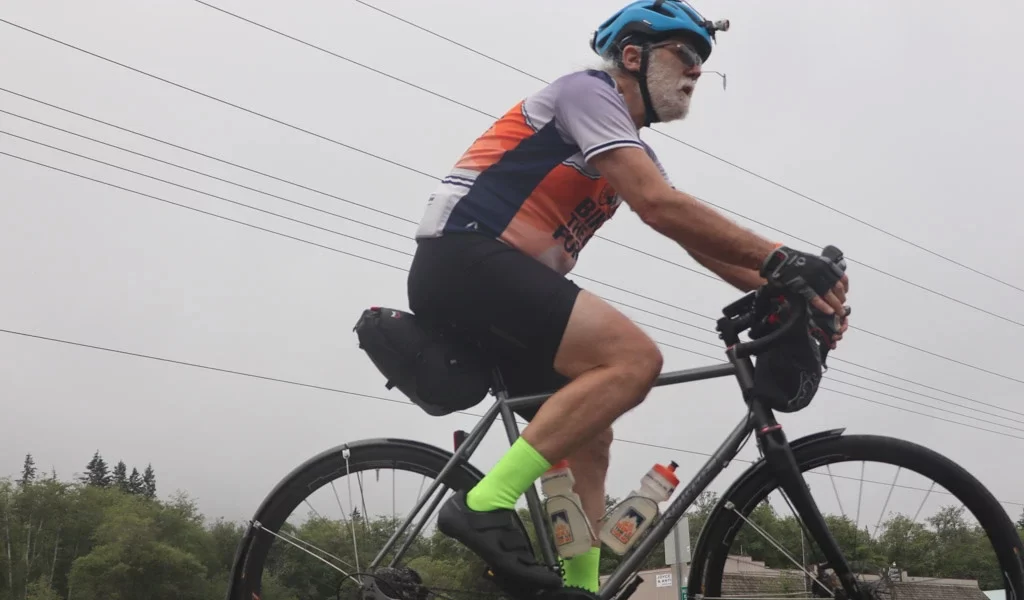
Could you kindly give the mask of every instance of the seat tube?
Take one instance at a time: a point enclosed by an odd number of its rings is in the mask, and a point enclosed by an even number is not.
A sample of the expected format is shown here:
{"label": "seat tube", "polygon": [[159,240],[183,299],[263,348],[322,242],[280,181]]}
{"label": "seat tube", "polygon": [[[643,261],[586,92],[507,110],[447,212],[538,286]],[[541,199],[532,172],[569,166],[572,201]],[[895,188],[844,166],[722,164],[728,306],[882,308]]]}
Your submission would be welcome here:
{"label": "seat tube", "polygon": [[[525,494],[528,507],[545,564],[553,567],[558,564],[551,530],[546,511],[541,503],[535,482],[527,488]],[[519,438],[520,434],[515,415],[506,403],[507,393],[503,387],[495,394],[498,398],[502,418],[510,444],[512,444]]]}

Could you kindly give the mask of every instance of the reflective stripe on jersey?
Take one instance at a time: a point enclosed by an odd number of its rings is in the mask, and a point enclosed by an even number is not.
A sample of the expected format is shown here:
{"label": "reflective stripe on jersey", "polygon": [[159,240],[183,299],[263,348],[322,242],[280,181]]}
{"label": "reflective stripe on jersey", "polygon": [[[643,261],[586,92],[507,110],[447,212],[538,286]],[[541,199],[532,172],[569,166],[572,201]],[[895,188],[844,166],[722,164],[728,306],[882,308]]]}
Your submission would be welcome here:
{"label": "reflective stripe on jersey", "polygon": [[658,163],[653,151],[641,139],[611,76],[601,71],[586,70],[564,76],[512,107],[470,146],[431,196],[416,237],[434,237],[457,231],[479,231],[508,243],[565,275],[574,267],[580,251],[603,223],[612,217],[622,201],[605,179],[587,164],[587,160],[602,152],[627,145],[643,148]]}

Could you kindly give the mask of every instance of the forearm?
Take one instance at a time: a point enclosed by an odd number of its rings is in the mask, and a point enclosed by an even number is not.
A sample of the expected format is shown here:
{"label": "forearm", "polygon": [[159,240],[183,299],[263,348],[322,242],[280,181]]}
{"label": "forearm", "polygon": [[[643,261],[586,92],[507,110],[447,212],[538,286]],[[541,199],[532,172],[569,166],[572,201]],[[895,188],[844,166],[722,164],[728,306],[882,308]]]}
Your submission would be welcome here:
{"label": "forearm", "polygon": [[765,279],[759,275],[758,271],[725,263],[690,249],[686,250],[699,263],[739,290],[745,292],[753,291],[765,283]]}
{"label": "forearm", "polygon": [[658,232],[672,239],[684,247],[727,264],[757,271],[775,248],[775,244],[734,223],[709,206],[691,196],[671,187],[661,172],[644,150],[634,147],[622,147],[603,152],[590,159],[591,164],[605,177],[643,221]]}
{"label": "forearm", "polygon": [[[741,270],[753,270],[756,274],[764,261],[775,248],[776,244],[734,223],[712,208],[689,195],[673,189],[671,197],[658,202],[658,207],[644,220],[653,228],[674,240],[685,248],[730,267],[737,267]],[[750,275],[740,275],[745,282],[750,282]],[[739,274],[737,269],[729,272]]]}

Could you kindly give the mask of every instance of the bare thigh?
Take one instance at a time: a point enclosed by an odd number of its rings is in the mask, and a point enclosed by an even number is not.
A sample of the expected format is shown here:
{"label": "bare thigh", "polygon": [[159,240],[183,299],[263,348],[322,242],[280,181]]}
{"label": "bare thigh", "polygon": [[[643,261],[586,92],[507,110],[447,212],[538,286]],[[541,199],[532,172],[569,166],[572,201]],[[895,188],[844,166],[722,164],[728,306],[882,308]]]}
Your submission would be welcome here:
{"label": "bare thigh", "polygon": [[655,342],[631,320],[595,294],[582,289],[577,298],[555,357],[554,367],[557,372],[573,379],[597,367],[618,366],[641,378],[656,378],[663,365],[662,356]]}
{"label": "bare thigh", "polygon": [[642,402],[661,370],[663,358],[655,343],[635,324],[596,295],[582,290],[577,297],[556,354],[554,364],[556,370],[572,380],[549,398],[523,433],[523,437],[549,461],[559,460],[578,449],[610,426],[617,418]]}

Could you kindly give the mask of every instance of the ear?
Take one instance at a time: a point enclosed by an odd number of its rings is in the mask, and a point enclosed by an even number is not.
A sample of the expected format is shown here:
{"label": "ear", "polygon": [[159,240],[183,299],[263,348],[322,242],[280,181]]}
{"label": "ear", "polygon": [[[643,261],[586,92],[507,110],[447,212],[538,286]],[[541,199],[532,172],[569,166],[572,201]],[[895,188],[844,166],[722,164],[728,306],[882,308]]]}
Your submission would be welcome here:
{"label": "ear", "polygon": [[636,73],[639,73],[641,69],[642,55],[642,46],[630,44],[623,48],[621,56],[621,62],[624,68],[628,71]]}

